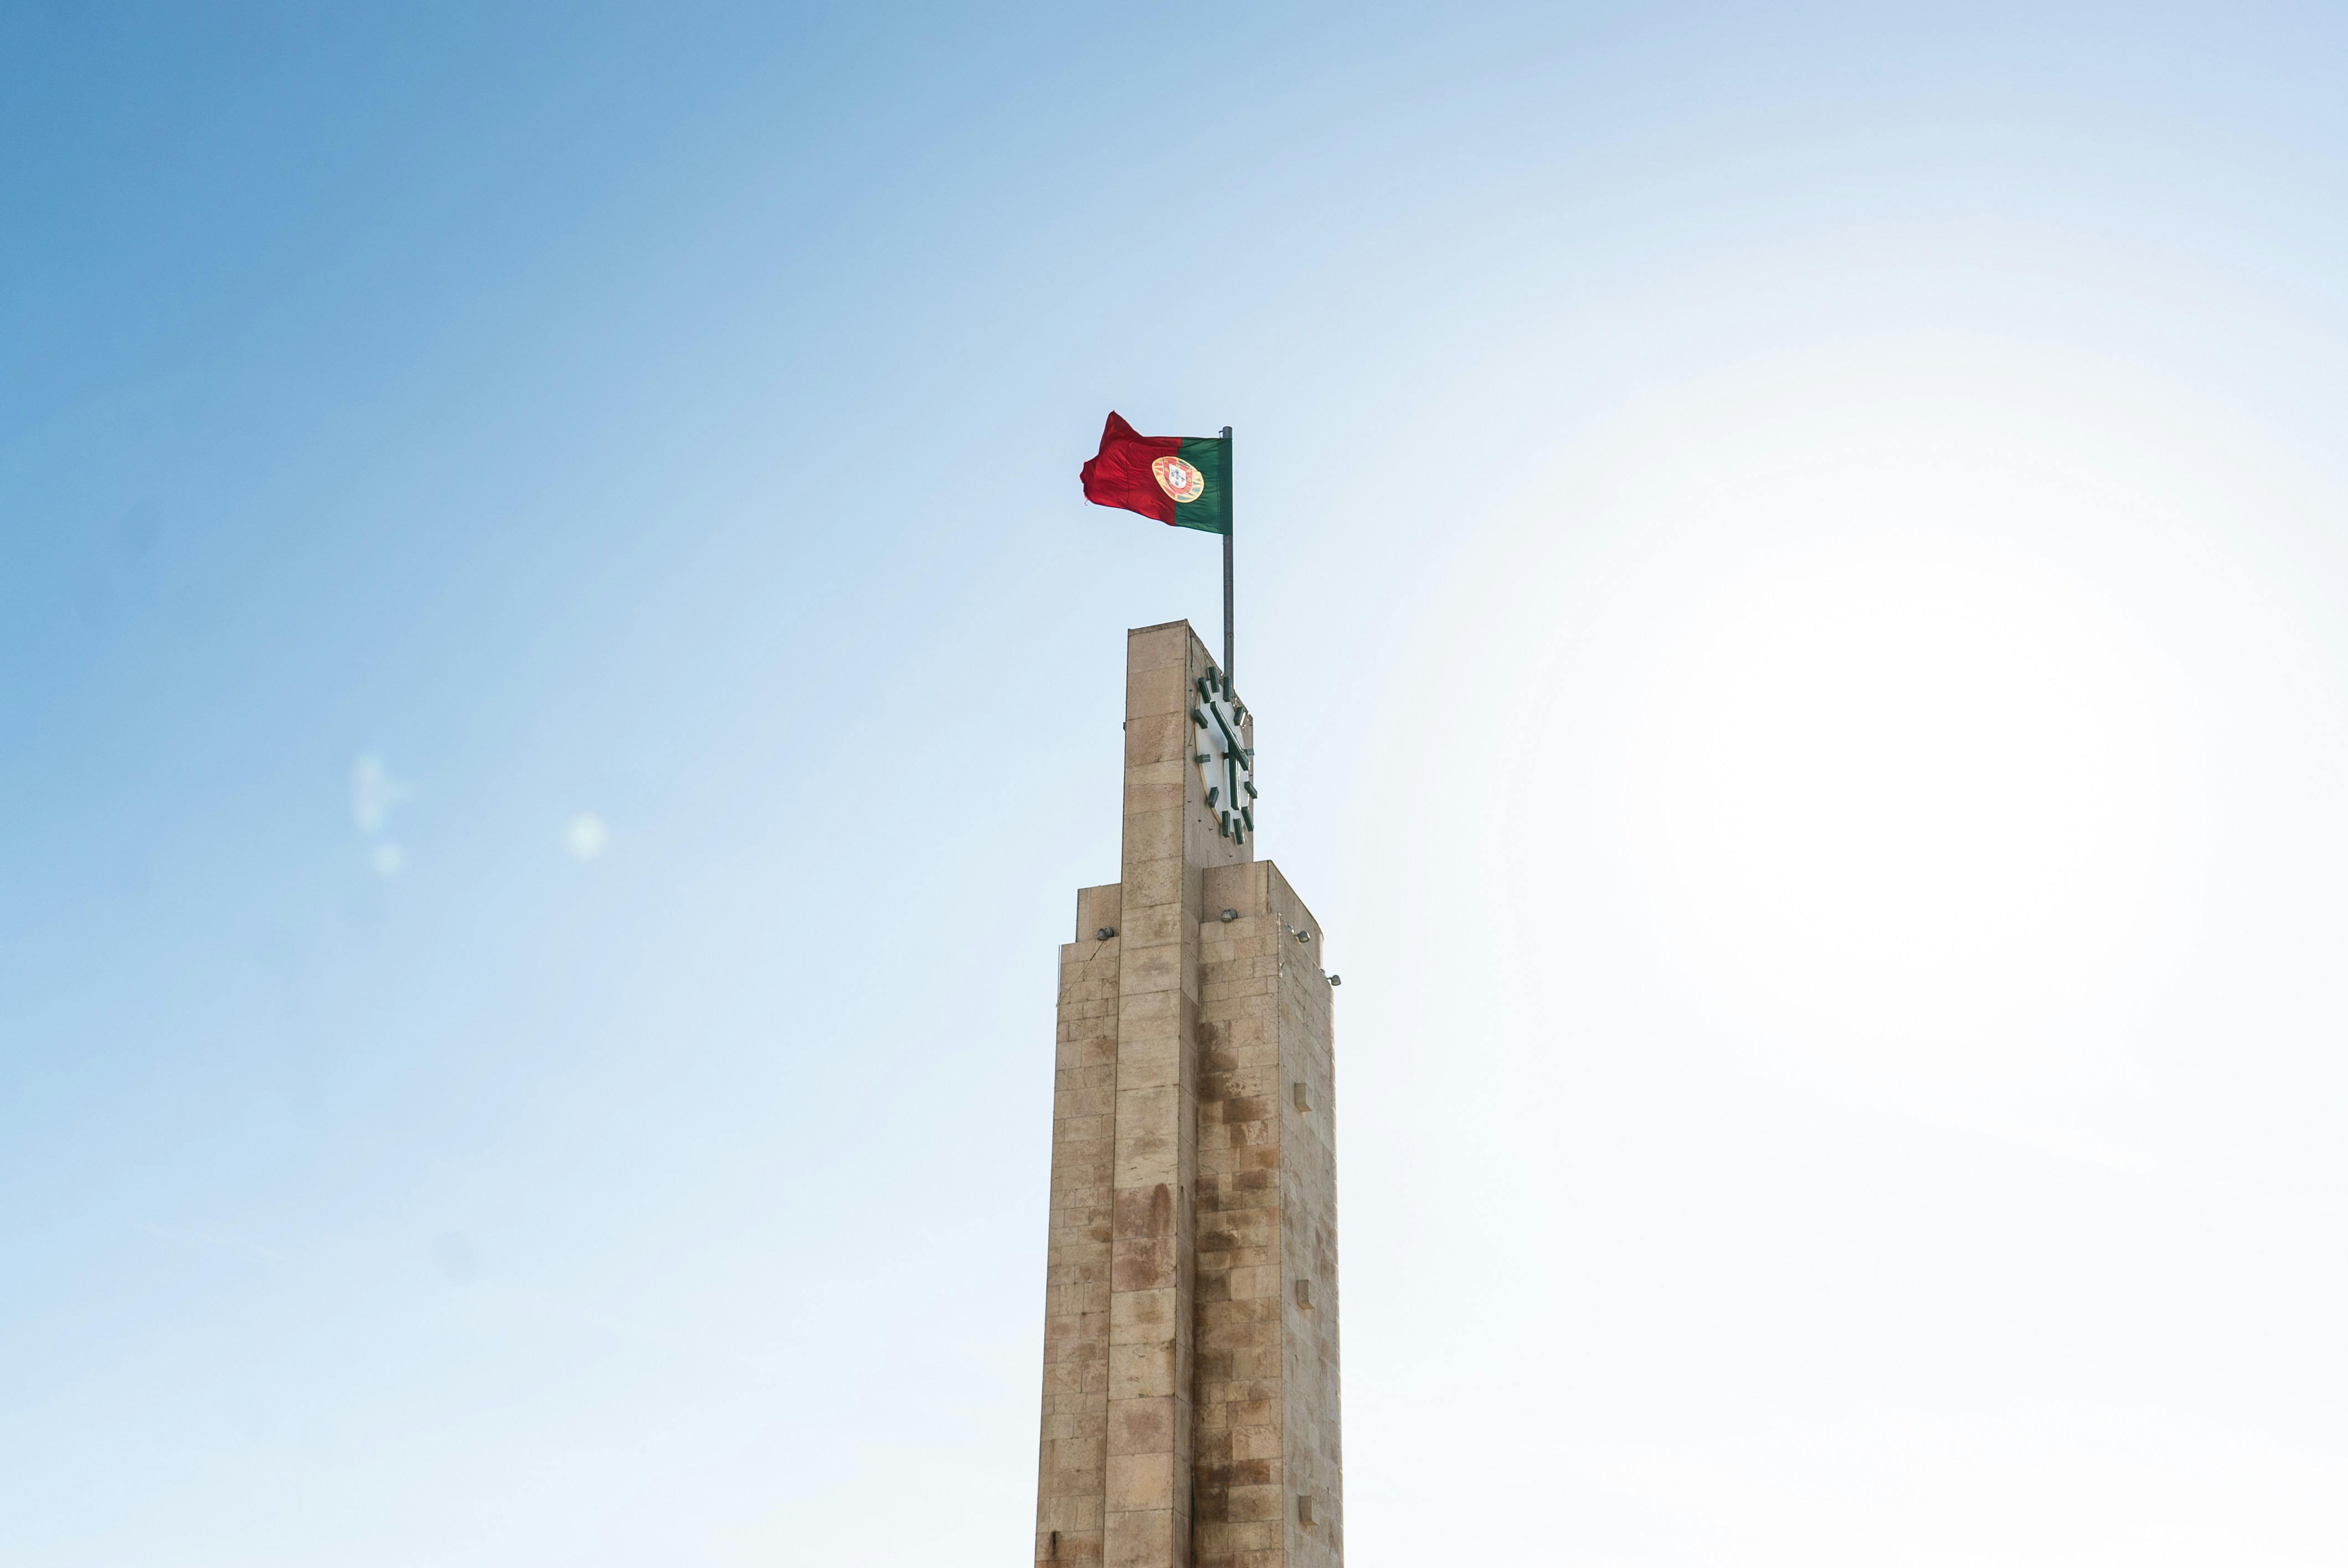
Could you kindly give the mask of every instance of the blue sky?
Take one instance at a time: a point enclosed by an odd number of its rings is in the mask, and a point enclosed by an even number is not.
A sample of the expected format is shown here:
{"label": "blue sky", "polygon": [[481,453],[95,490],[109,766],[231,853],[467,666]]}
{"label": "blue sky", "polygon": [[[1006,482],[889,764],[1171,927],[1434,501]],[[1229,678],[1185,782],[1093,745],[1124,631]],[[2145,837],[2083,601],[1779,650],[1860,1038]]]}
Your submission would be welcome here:
{"label": "blue sky", "polygon": [[1241,685],[1262,719],[1264,843],[1330,930],[1340,1014],[1349,1544],[1360,1568],[1459,1555],[1612,1564],[2337,1563],[2348,1531],[2348,589],[2340,431],[2348,410],[2348,28],[2325,7],[910,9],[0,7],[0,1541],[29,1564],[1016,1562],[1031,1522],[1055,953],[1077,886],[1113,876],[1122,629],[1218,611],[1213,542],[1083,505],[1074,477],[1110,406],[1153,434],[1237,429]]}

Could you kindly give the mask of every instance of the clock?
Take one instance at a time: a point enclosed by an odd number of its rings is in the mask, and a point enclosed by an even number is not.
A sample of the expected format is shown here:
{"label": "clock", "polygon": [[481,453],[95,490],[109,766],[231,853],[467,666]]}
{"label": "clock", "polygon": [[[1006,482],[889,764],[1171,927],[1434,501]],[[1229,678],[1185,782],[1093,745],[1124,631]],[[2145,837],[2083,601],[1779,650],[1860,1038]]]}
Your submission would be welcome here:
{"label": "clock", "polygon": [[1193,682],[1195,702],[1189,712],[1193,724],[1194,759],[1203,787],[1203,799],[1210,815],[1217,820],[1221,835],[1243,844],[1255,831],[1252,810],[1258,793],[1252,775],[1252,748],[1245,744],[1242,727],[1249,720],[1248,712],[1220,673],[1211,668]]}

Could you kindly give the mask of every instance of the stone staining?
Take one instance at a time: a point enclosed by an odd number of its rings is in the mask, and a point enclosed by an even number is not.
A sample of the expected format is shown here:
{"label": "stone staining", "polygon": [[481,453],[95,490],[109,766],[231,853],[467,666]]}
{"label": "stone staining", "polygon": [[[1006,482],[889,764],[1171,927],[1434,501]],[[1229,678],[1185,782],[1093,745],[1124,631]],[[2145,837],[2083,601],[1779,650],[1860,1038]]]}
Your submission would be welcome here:
{"label": "stone staining", "polygon": [[1189,693],[1216,667],[1184,621],[1129,632],[1121,882],[1079,891],[1076,941],[1062,948],[1035,1561],[1140,1568],[1334,1568],[1343,1561],[1333,1067],[1329,984],[1318,967],[1320,927],[1272,865],[1251,861],[1252,836],[1225,837],[1196,767]]}

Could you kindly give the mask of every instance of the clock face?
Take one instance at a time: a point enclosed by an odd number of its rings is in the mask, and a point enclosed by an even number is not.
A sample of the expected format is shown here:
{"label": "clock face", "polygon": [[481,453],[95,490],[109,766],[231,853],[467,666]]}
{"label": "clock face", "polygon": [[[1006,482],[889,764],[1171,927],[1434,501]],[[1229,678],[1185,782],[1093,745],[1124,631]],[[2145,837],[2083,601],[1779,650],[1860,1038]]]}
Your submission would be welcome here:
{"label": "clock face", "polygon": [[1252,749],[1247,745],[1243,728],[1249,713],[1219,672],[1210,669],[1193,682],[1194,702],[1189,713],[1193,723],[1194,762],[1199,770],[1207,810],[1217,821],[1222,835],[1243,844],[1254,834],[1253,807],[1258,792],[1252,777]]}

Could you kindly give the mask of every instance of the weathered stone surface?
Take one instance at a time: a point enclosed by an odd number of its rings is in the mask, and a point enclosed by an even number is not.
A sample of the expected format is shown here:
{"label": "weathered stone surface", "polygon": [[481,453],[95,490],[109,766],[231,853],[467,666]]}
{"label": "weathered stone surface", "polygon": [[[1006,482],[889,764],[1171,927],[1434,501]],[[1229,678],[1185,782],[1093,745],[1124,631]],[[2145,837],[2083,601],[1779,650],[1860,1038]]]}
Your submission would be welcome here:
{"label": "weathered stone surface", "polygon": [[[1223,837],[1190,761],[1189,693],[1213,661],[1185,622],[1128,633],[1121,881],[1078,892],[1076,941],[1062,949],[1035,1560],[1109,1568],[1334,1568],[1343,1561],[1333,1039],[1319,927],[1272,864],[1251,860],[1253,841]],[[1313,1499],[1309,1522],[1295,1503],[1300,1493]]]}

